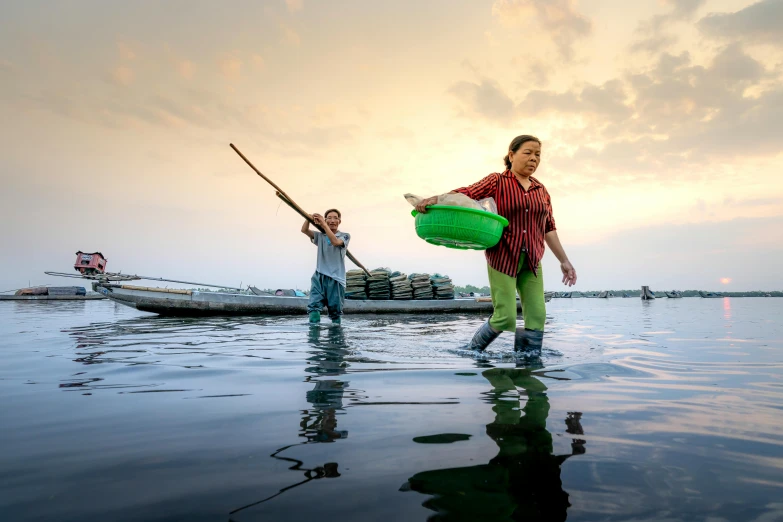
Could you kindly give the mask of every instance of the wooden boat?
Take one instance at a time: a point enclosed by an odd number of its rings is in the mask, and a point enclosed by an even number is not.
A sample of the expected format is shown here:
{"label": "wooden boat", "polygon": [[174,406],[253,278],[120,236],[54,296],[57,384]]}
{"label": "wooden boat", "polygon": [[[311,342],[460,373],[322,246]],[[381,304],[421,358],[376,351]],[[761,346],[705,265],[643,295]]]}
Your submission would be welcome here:
{"label": "wooden boat", "polygon": [[105,299],[105,296],[98,294],[87,295],[85,288],[80,286],[61,287],[57,286],[39,286],[35,287],[22,288],[16,291],[14,295],[0,295],[0,300],[7,301],[52,301],[56,300],[60,301],[65,300],[69,301],[78,300],[98,300]]}
{"label": "wooden boat", "polygon": [[667,298],[682,298],[682,294],[680,291],[674,290],[675,291],[668,292],[664,292]]}
{"label": "wooden boat", "polygon": [[98,300],[105,300],[107,296],[91,294],[89,295],[0,295],[0,301],[75,301]]}
{"label": "wooden boat", "polygon": [[722,294],[713,292],[709,292],[699,291],[700,296],[703,298],[720,298],[724,297]]}
{"label": "wooden boat", "polygon": [[641,299],[644,300],[654,300],[656,297],[655,293],[651,290],[650,290],[649,286],[642,286],[641,295]]}
{"label": "wooden boat", "polygon": [[[104,283],[94,283],[93,289],[114,302],[144,311],[165,315],[195,316],[204,315],[252,315],[267,316],[302,315],[307,313],[308,298],[197,291]],[[345,300],[344,311],[345,315],[362,314],[379,314],[492,313],[492,301],[473,298],[441,300]]]}

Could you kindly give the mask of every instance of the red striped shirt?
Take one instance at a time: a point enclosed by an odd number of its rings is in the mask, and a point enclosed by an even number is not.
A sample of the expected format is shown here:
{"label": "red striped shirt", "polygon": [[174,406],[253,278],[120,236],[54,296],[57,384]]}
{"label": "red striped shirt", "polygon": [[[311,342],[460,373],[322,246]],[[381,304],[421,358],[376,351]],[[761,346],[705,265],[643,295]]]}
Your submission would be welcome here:
{"label": "red striped shirt", "polygon": [[531,184],[528,190],[524,189],[510,170],[500,173],[493,173],[473,185],[454,190],[476,200],[491,197],[495,200],[499,214],[509,220],[509,225],[505,228],[498,244],[485,251],[487,262],[493,269],[516,278],[520,255],[523,251],[527,254],[526,259],[528,267],[537,275],[537,269],[545,250],[545,234],[556,229],[551,203],[551,198],[543,184],[534,178],[530,177]]}

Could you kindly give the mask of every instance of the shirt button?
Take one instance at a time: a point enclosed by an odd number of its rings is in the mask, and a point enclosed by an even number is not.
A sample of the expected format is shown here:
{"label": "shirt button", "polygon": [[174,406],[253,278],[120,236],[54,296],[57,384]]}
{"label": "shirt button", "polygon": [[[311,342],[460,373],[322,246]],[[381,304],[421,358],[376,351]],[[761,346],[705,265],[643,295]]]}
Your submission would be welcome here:
{"label": "shirt button", "polygon": [[526,207],[525,212],[528,212],[528,210]]}
{"label": "shirt button", "polygon": [[526,233],[526,230],[523,230],[523,233]]}
{"label": "shirt button", "polygon": [[524,196],[527,197],[528,197],[528,193],[525,193]]}

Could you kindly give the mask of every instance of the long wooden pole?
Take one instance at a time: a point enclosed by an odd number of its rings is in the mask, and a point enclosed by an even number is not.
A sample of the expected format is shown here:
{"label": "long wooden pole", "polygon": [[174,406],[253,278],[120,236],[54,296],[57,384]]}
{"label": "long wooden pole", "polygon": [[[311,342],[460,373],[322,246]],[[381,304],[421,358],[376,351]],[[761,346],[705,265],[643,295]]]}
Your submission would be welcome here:
{"label": "long wooden pole", "polygon": [[[230,146],[256,173],[258,175],[276,189],[276,195],[284,202],[312,224],[316,226],[319,230],[324,231],[321,227],[315,223],[311,215],[305,211],[298,205],[276,184],[266,176],[259,171],[246,156],[239,151],[237,147],[232,143]],[[368,270],[346,249],[346,255],[354,264],[360,268],[370,277],[372,276]]]}

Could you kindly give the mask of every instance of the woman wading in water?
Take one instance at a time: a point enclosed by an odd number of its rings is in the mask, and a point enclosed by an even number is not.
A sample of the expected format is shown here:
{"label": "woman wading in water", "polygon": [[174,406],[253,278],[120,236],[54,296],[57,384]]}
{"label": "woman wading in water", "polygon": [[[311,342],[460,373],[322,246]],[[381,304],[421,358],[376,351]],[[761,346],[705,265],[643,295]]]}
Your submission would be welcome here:
{"label": "woman wading in water", "polygon": [[[495,200],[499,214],[508,220],[509,224],[504,230],[499,243],[485,252],[488,265],[488,274],[494,311],[489,320],[478,329],[470,343],[470,349],[483,350],[504,331],[515,332],[515,351],[541,351],[546,312],[541,262],[546,243],[560,262],[564,284],[571,286],[577,282],[576,270],[568,259],[557,235],[550,197],[546,189],[533,175],[541,161],[541,141],[534,136],[522,135],[513,139],[504,158],[506,168],[505,172],[492,174],[472,185],[451,192],[461,193],[475,200],[491,197]],[[516,328],[516,291],[520,294],[525,328]],[[426,213],[426,206],[437,204],[437,196],[420,201],[415,210]]]}

